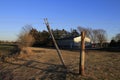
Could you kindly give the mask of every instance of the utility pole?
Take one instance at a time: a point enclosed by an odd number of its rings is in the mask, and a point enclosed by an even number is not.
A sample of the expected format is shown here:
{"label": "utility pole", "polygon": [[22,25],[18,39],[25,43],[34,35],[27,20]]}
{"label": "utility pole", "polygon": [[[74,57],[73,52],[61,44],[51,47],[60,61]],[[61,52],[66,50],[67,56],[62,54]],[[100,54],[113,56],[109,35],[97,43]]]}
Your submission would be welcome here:
{"label": "utility pole", "polygon": [[84,69],[85,59],[85,32],[83,30],[81,33],[81,44],[80,57],[79,70],[79,74],[81,75],[85,75]]}
{"label": "utility pole", "polygon": [[47,18],[45,18],[44,21],[49,32],[52,38],[53,42],[55,46],[59,57],[61,62],[65,68],[65,64],[62,56],[58,46],[54,37],[50,28]]}

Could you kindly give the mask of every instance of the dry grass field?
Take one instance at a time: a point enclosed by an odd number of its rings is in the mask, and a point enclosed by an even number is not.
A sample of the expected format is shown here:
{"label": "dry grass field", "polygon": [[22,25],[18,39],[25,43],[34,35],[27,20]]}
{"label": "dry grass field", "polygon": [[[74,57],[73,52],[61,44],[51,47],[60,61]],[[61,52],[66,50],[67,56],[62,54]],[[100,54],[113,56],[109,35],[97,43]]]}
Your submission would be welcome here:
{"label": "dry grass field", "polygon": [[67,69],[66,69],[62,66],[56,51],[55,49],[36,48],[26,48],[28,49],[24,49],[20,54],[20,55],[12,57],[6,57],[4,62],[0,62],[0,80],[120,80],[120,52],[110,52],[100,51],[90,50],[86,51],[86,55],[85,72],[86,76],[80,76],[78,73],[79,69],[78,64],[79,66],[79,51],[73,51],[61,50]]}

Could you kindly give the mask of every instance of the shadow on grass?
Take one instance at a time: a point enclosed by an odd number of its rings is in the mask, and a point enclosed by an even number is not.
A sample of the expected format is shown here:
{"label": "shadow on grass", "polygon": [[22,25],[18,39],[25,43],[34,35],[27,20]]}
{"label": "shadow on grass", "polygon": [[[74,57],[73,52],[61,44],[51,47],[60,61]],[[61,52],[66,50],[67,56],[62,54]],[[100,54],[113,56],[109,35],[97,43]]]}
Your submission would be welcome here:
{"label": "shadow on grass", "polygon": [[113,47],[110,47],[106,48],[90,48],[85,50],[89,51],[91,50],[92,51],[100,51],[113,52],[120,52],[120,48]]}
{"label": "shadow on grass", "polygon": [[20,50],[17,45],[12,46],[12,49],[11,46],[7,45],[7,48],[4,47],[4,45],[2,50],[0,50],[0,61],[4,62],[6,57],[10,57],[8,58],[13,57],[14,57],[20,54]]}
{"label": "shadow on grass", "polygon": [[115,47],[111,47],[109,48],[103,48],[99,50],[103,51],[114,52],[120,52],[120,48],[115,48],[117,47],[113,48]]}
{"label": "shadow on grass", "polygon": [[[45,63],[32,60],[17,59],[16,57],[16,60],[24,61],[26,63],[22,64],[9,62],[6,61],[6,63],[13,65],[17,65],[19,67],[14,68],[16,69],[25,66],[23,67],[33,68],[31,69],[36,69],[40,70],[39,76],[40,75],[42,75],[38,78],[41,80],[48,80],[46,79],[51,80],[66,80],[67,73],[68,74],[77,75],[77,73],[70,72],[68,69],[61,65],[58,65],[49,63]],[[37,65],[45,65],[43,66],[41,67],[43,68],[39,67],[38,67],[31,65],[33,63],[37,63]],[[32,80],[34,80],[33,78]]]}

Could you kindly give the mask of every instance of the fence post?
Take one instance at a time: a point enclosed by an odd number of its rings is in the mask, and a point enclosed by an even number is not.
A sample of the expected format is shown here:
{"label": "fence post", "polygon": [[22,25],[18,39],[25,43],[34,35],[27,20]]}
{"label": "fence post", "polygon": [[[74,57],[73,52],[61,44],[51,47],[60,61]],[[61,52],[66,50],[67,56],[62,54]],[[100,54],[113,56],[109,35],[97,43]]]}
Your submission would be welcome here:
{"label": "fence post", "polygon": [[81,33],[81,46],[80,53],[80,57],[79,70],[79,74],[81,75],[85,75],[84,69],[85,59],[85,32],[83,30]]}

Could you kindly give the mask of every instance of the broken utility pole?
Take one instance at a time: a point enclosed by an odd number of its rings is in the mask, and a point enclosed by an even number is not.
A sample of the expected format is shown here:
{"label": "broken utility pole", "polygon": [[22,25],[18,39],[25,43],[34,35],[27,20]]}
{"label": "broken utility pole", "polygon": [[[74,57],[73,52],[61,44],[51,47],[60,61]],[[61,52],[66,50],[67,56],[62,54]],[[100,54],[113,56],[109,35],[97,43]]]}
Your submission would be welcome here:
{"label": "broken utility pole", "polygon": [[85,32],[83,30],[81,33],[81,44],[80,57],[79,70],[79,74],[81,75],[85,75],[84,69],[85,59]]}
{"label": "broken utility pole", "polygon": [[50,28],[47,18],[44,19],[44,20],[47,28],[51,36],[55,46],[59,57],[61,62],[65,68],[65,64],[62,56],[61,57],[61,53],[55,39]]}

